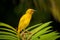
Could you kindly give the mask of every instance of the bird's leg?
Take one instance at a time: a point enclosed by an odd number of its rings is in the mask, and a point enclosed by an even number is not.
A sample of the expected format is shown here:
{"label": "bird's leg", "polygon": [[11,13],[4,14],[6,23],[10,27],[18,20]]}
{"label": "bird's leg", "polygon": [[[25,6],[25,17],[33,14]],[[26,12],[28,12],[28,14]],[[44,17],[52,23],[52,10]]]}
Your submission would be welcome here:
{"label": "bird's leg", "polygon": [[22,40],[26,40],[26,33],[24,29],[21,33]]}
{"label": "bird's leg", "polygon": [[26,34],[24,32],[22,35],[22,40],[26,40]]}
{"label": "bird's leg", "polygon": [[27,39],[26,34],[30,35],[32,33],[26,30],[24,30],[24,32],[23,30],[21,34],[22,40],[26,40]]}
{"label": "bird's leg", "polygon": [[26,30],[25,29],[25,33],[31,34],[31,32],[30,32]]}
{"label": "bird's leg", "polygon": [[25,29],[21,32],[21,36],[25,35]]}
{"label": "bird's leg", "polygon": [[31,34],[31,32],[29,32],[29,31],[24,29],[24,31],[20,34],[22,35],[26,33],[29,34]]}

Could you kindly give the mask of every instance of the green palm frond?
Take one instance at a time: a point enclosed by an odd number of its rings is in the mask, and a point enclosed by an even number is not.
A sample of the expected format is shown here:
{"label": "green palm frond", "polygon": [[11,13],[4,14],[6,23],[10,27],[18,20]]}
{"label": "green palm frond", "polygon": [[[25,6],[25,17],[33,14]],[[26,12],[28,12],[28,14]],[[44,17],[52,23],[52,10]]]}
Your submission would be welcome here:
{"label": "green palm frond", "polygon": [[[26,30],[30,32],[31,34],[26,33],[25,35],[26,39],[27,40],[49,40],[47,39],[52,40],[54,40],[60,37],[59,33],[57,31],[53,31],[49,28],[52,28],[52,26],[50,26],[50,23],[52,23],[52,21],[49,22],[37,24],[33,26],[29,27],[24,31],[21,32],[23,32],[27,31]],[[23,38],[25,38],[21,36],[20,38],[17,37],[17,33],[16,29],[9,25],[4,23],[0,22],[0,27],[1,25],[0,30],[0,39],[15,40],[19,40]],[[4,27],[3,28],[3,26],[4,26]],[[22,34],[23,33],[21,33],[21,34]],[[24,36],[24,35],[23,34],[23,36]]]}
{"label": "green palm frond", "polygon": [[[4,26],[5,27],[1,27],[0,30],[0,39],[4,39],[13,40],[17,40],[17,35],[16,37],[17,32],[16,34],[16,29],[9,25],[4,23],[0,22],[0,26]],[[2,30],[3,30],[3,31],[2,32]]]}
{"label": "green palm frond", "polygon": [[0,22],[0,26],[4,26],[13,30],[16,31],[16,29],[9,25],[4,23]]}
{"label": "green palm frond", "polygon": [[[58,36],[59,33],[57,33],[56,31],[51,32],[52,30],[48,30],[53,27],[52,26],[49,26],[50,23],[52,22],[52,21],[45,23],[35,28],[33,30],[30,31],[32,34],[28,36],[28,38],[27,38],[29,40],[30,38],[31,40],[43,40],[44,39],[44,40],[48,40],[48,38],[50,38],[50,40],[54,40],[57,39],[58,37],[60,37],[60,35]],[[46,37],[44,38],[44,34]],[[46,36],[47,35],[47,36]],[[39,38],[38,38],[39,37]]]}
{"label": "green palm frond", "polygon": [[[32,30],[31,29],[31,33],[32,33],[28,39],[32,36],[33,37],[32,35],[36,33],[42,29],[48,26],[51,22],[49,22],[44,24],[43,24],[36,28]],[[45,34],[41,32],[45,32],[45,29],[40,32],[43,34]],[[39,35],[41,35],[40,33]],[[50,28],[50,27],[49,26],[49,28]],[[47,31],[47,28],[46,29]],[[38,34],[37,33],[37,35],[38,35]],[[35,38],[35,35],[34,36]]]}

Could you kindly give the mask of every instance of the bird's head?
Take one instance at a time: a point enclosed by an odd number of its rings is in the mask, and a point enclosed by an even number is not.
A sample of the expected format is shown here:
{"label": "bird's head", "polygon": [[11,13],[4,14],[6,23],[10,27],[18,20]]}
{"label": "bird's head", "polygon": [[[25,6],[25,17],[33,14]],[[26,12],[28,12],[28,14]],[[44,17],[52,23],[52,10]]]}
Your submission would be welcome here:
{"label": "bird's head", "polygon": [[33,14],[35,10],[33,9],[27,9],[26,13],[31,14]]}

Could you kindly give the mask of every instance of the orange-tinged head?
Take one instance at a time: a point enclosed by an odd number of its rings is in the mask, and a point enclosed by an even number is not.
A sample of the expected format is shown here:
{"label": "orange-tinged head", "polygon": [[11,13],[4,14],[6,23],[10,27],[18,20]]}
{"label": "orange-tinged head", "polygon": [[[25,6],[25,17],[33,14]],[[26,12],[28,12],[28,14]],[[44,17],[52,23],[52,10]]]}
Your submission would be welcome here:
{"label": "orange-tinged head", "polygon": [[31,14],[33,14],[35,10],[33,9],[27,9],[26,13]]}

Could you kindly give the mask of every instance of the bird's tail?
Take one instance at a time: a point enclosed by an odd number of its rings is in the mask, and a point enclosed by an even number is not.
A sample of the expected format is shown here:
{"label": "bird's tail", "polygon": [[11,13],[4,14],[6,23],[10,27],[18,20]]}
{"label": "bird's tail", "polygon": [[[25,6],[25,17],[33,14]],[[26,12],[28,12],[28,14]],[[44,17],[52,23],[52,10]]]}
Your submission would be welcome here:
{"label": "bird's tail", "polygon": [[18,40],[20,39],[20,30],[18,30],[17,33]]}
{"label": "bird's tail", "polygon": [[19,38],[20,34],[20,30],[17,31],[17,35]]}
{"label": "bird's tail", "polygon": [[20,40],[21,32],[23,28],[19,27],[18,26],[17,32],[17,36]]}

